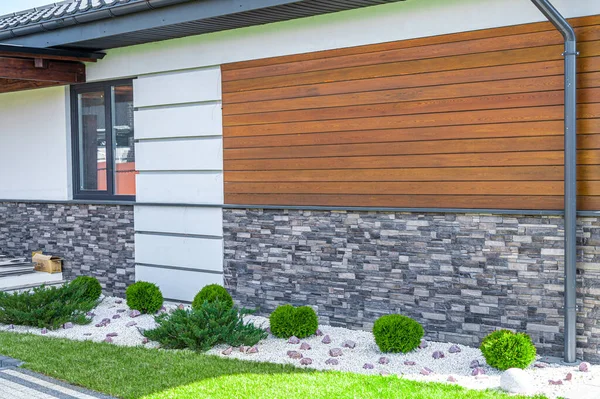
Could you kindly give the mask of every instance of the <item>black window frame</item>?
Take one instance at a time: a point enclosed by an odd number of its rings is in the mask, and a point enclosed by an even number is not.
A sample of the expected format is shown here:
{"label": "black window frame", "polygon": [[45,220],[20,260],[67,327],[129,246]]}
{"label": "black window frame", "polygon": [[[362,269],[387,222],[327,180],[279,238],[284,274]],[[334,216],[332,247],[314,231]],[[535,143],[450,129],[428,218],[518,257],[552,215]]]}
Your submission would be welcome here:
{"label": "black window frame", "polygon": [[[121,80],[116,80],[74,85],[70,87],[71,140],[72,164],[73,199],[78,200],[124,201],[135,202],[137,196],[133,195],[121,195],[115,194],[114,170],[113,137],[111,98],[111,90],[113,86],[133,85],[133,79],[123,79]],[[78,95],[83,93],[96,92],[103,91],[105,100],[105,121],[107,190],[103,191],[82,189],[79,144],[79,110]]]}

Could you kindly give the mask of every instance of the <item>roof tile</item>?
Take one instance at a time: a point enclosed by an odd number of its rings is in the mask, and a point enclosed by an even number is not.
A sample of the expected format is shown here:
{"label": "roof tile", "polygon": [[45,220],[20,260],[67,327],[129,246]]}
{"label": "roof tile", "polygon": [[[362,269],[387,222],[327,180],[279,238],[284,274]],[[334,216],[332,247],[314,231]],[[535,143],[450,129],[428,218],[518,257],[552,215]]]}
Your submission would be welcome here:
{"label": "roof tile", "polygon": [[0,31],[26,26],[26,25],[39,23],[43,20],[44,22],[87,13],[119,6],[128,3],[146,1],[144,0],[67,0],[61,2],[40,7],[11,14],[0,16]]}

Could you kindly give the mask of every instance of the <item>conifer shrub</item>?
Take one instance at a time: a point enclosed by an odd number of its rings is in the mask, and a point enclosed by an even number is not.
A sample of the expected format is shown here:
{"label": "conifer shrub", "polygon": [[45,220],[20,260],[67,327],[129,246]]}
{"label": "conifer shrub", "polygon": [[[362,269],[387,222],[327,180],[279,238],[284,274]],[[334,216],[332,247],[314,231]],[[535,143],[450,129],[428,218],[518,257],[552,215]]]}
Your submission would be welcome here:
{"label": "conifer shrub", "polygon": [[95,301],[99,299],[102,293],[102,288],[99,282],[96,278],[88,276],[79,276],[73,280],[70,284],[74,289],[80,289],[84,290],[83,295],[87,299]]}
{"label": "conifer shrub", "polygon": [[481,351],[488,364],[496,369],[504,371],[510,368],[516,368],[525,369],[536,359],[536,349],[529,336],[524,333],[517,333],[507,330],[497,330],[488,335],[482,342],[480,346]]}
{"label": "conifer shrub", "polygon": [[192,309],[199,309],[205,301],[210,302],[220,301],[224,303],[226,307],[233,308],[233,300],[231,296],[225,288],[220,285],[216,284],[212,284],[204,287],[198,292],[194,299],[192,303]]}
{"label": "conifer shrub", "polygon": [[41,286],[29,291],[8,293],[0,291],[0,323],[6,324],[23,325],[41,328],[56,329],[68,322],[76,324],[87,324],[92,320],[85,315],[86,313],[96,307],[98,303],[97,299],[92,299],[85,285],[69,283],[59,287],[53,287]]}
{"label": "conifer shrub", "polygon": [[205,300],[199,307],[192,309],[178,309],[171,313],[164,313],[155,317],[158,326],[154,329],[145,331],[143,335],[151,340],[159,342],[163,348],[172,349],[190,349],[196,351],[206,351],[218,344],[227,344],[234,347],[243,346],[252,346],[268,336],[265,330],[255,326],[251,323],[244,323],[243,316],[253,313],[245,309],[240,309],[234,306],[230,307],[222,301],[209,302]]}
{"label": "conifer shrub", "polygon": [[294,336],[300,338],[304,338],[315,334],[318,327],[318,318],[314,310],[308,306],[296,307],[289,305],[282,305],[275,309],[270,316],[270,328],[273,335],[280,338],[287,338]]}
{"label": "conifer shrub", "polygon": [[412,351],[418,347],[424,335],[424,330],[420,323],[406,316],[398,314],[391,314],[382,316],[374,322],[373,332],[375,341],[379,348],[383,352],[400,353],[406,353]]}
{"label": "conifer shrub", "polygon": [[132,309],[138,310],[142,313],[154,313],[161,309],[164,300],[161,292],[157,285],[149,282],[139,281],[129,286],[126,290],[126,297],[127,305]]}

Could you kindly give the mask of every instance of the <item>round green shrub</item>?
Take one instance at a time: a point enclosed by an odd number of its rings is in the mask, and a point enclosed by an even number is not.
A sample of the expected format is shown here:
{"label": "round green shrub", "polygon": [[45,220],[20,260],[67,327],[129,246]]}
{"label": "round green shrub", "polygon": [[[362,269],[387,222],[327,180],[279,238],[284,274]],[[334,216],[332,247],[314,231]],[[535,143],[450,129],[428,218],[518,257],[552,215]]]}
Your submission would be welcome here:
{"label": "round green shrub", "polygon": [[307,306],[297,307],[290,305],[282,305],[275,309],[270,316],[270,328],[273,335],[280,338],[287,338],[294,336],[300,338],[304,338],[315,334],[318,327],[318,320],[317,315],[313,309]]}
{"label": "round green shrub", "polygon": [[163,302],[163,296],[159,288],[154,283],[139,281],[129,286],[126,291],[126,297],[127,305],[132,309],[138,310],[142,313],[154,313],[161,309]]}
{"label": "round green shrub", "polygon": [[405,353],[412,351],[418,347],[424,335],[424,328],[417,322],[409,317],[397,314],[385,315],[376,320],[374,324],[373,331],[375,341],[381,351],[386,352],[396,353],[400,352]]}
{"label": "round green shrub", "polygon": [[194,299],[192,303],[192,308],[197,309],[201,308],[202,304],[206,301],[210,303],[217,301],[223,302],[228,310],[233,307],[233,300],[231,296],[225,288],[217,284],[212,284],[204,287],[197,294]]}
{"label": "round green shrub", "polygon": [[102,288],[99,282],[96,278],[87,276],[79,276],[73,280],[70,284],[70,286],[74,291],[83,290],[83,298],[92,301],[98,300],[102,292]]}
{"label": "round green shrub", "polygon": [[526,369],[536,358],[536,349],[528,335],[524,333],[517,333],[507,330],[497,330],[488,335],[481,343],[480,349],[488,364],[495,368],[503,371],[512,368]]}

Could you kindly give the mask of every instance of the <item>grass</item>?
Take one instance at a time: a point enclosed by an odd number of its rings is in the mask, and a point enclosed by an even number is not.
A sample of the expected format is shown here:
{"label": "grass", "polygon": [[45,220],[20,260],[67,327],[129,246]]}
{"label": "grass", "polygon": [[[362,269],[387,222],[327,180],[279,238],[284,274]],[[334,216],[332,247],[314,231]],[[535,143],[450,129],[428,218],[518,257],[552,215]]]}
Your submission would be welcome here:
{"label": "grass", "polygon": [[524,398],[491,391],[469,391],[454,385],[430,383],[420,383],[395,377],[372,376],[335,372],[320,372],[300,369],[288,366],[228,359],[185,351],[168,351],[139,348],[125,348],[103,343],[80,342],[29,335],[0,332],[0,353],[25,361],[25,368],[74,384],[124,399],[259,398],[380,398],[443,399],[513,399]]}

